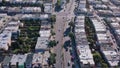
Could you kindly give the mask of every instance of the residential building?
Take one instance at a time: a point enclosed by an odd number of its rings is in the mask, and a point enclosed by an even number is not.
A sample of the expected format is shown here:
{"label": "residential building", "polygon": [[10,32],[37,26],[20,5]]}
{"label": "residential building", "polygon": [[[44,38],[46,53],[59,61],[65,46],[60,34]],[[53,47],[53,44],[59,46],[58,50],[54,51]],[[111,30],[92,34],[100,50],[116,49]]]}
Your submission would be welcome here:
{"label": "residential building", "polygon": [[[99,18],[95,17],[93,18],[89,18],[91,19],[95,29],[96,33],[97,41],[96,40],[96,45],[100,48],[100,52],[102,56],[102,58],[103,56],[105,60],[109,65],[111,67],[117,66],[119,62],[118,58],[120,57],[119,53],[119,49],[120,49],[117,44],[113,36],[110,32],[106,25],[105,26],[105,22],[98,17]],[[102,27],[102,30],[98,30],[101,31],[103,31],[104,28],[105,31],[103,32],[98,32],[97,29],[101,29]],[[99,25],[100,26],[97,25],[98,23]],[[96,20],[98,21],[95,21]]]}
{"label": "residential building", "polygon": [[47,13],[52,13],[52,9],[53,11],[52,7],[52,3],[44,3],[44,12]]}
{"label": "residential building", "polygon": [[25,62],[25,68],[32,68],[32,64],[33,54],[28,54]]}
{"label": "residential building", "polygon": [[35,67],[40,68],[42,67],[43,68],[48,68],[48,59],[50,56],[49,51],[45,51],[44,53],[38,52],[40,53],[36,53],[33,55],[32,68],[37,68]]}
{"label": "residential building", "polygon": [[37,42],[35,48],[35,52],[43,52],[47,50],[48,49],[48,45],[49,41],[47,37],[38,37]]}
{"label": "residential building", "polygon": [[25,67],[25,63],[27,56],[27,54],[23,55],[17,54],[19,55],[13,55],[11,59],[10,64],[11,68],[24,68]]}
{"label": "residential building", "polygon": [[62,6],[59,6],[63,9],[64,8],[66,4],[66,0],[60,0],[60,5]]}
{"label": "residential building", "polygon": [[13,56],[5,56],[5,57],[2,63],[2,68],[10,68],[10,61],[12,57]]}
{"label": "residential building", "polygon": [[8,32],[12,34],[12,38],[17,39],[18,35],[19,37],[20,30],[19,29],[20,21],[12,21],[8,23],[3,32]]}
{"label": "residential building", "polygon": [[33,19],[37,20],[35,19],[42,20],[47,20],[51,17],[50,16],[49,14],[25,14],[21,16],[21,20],[28,20],[32,19],[35,20]]}
{"label": "residential building", "polygon": [[86,14],[87,12],[86,5],[86,1],[84,0],[80,0],[78,4],[78,6],[75,10],[77,14]]}
{"label": "residential building", "polygon": [[9,46],[11,46],[11,37],[12,37],[11,33],[4,33],[6,32],[0,34],[0,49],[7,50],[9,49]]}
{"label": "residential building", "polygon": [[75,36],[76,40],[75,38],[76,43],[76,47],[79,60],[80,64],[81,67],[84,68],[90,67],[94,67],[95,64],[93,58],[91,51],[89,47],[89,44],[87,40],[85,29],[85,25],[84,20],[85,22],[85,16],[77,16],[75,20]]}
{"label": "residential building", "polygon": [[51,30],[49,29],[42,29],[39,31],[40,37],[48,37],[49,38],[51,34]]}

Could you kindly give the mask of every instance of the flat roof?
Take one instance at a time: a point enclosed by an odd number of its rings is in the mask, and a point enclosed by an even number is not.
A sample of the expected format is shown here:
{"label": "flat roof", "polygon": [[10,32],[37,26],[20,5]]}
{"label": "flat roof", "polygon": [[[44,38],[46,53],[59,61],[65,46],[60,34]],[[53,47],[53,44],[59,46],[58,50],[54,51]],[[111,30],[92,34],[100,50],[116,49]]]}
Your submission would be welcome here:
{"label": "flat roof", "polygon": [[32,64],[32,62],[33,54],[28,54],[25,62],[27,64]]}
{"label": "flat roof", "polygon": [[12,45],[11,44],[11,35],[12,37],[11,33],[1,33],[0,36],[0,49],[8,50],[8,46]]}
{"label": "flat roof", "polygon": [[34,53],[33,57],[32,64],[40,63],[41,65],[42,61],[42,54],[40,53]]}
{"label": "flat roof", "polygon": [[111,66],[117,66],[119,62],[119,59],[120,55],[118,54],[114,51],[103,51],[103,54],[104,52],[106,59],[107,57],[108,62],[110,65]]}
{"label": "flat roof", "polygon": [[47,37],[38,37],[37,42],[35,48],[36,49],[47,49],[49,40],[48,39]]}
{"label": "flat roof", "polygon": [[75,22],[75,35],[76,39],[75,39],[77,47],[77,51],[79,52],[77,52],[79,56],[80,62],[82,62],[84,64],[88,64],[89,63],[94,65],[95,64],[93,60],[93,55],[92,57],[91,51],[89,47],[88,42],[86,35],[84,25],[85,27],[85,21],[84,23],[85,17],[83,16],[77,16]]}
{"label": "flat roof", "polygon": [[25,60],[26,62],[27,55],[18,55],[20,54],[16,55],[14,54],[12,57],[11,62],[10,60],[11,64],[12,65],[16,65],[17,61],[19,64],[20,65],[24,65]]}
{"label": "flat roof", "polygon": [[33,56],[32,64],[36,64],[40,63],[42,65],[48,65],[48,59],[50,56],[50,55],[49,51],[45,51],[44,53],[40,53],[39,51],[39,53],[35,53]]}
{"label": "flat roof", "polygon": [[76,47],[78,48],[77,49],[79,53],[78,56],[79,54],[80,62],[82,62],[84,64],[88,64],[89,63],[94,65],[95,64],[93,58],[92,54],[89,48],[89,45],[85,45],[87,46],[83,45],[83,46],[81,45]]}
{"label": "flat roof", "polygon": [[11,61],[12,56],[5,56],[5,57],[2,63],[4,64],[2,65],[9,65],[10,59]]}
{"label": "flat roof", "polygon": [[45,29],[39,31],[40,37],[49,37],[51,34],[50,29],[48,30],[43,30]]}

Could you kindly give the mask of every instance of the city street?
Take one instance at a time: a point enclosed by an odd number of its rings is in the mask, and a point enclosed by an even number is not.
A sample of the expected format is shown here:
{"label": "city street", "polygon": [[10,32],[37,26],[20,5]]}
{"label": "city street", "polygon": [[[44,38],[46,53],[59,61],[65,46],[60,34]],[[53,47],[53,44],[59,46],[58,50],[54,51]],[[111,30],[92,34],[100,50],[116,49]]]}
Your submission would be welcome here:
{"label": "city street", "polygon": [[[75,7],[75,1],[74,0],[70,0],[70,4],[69,2],[62,11],[58,12],[54,12],[56,15],[55,32],[56,34],[55,40],[59,42],[55,48],[54,46],[54,52],[55,52],[57,56],[56,57],[56,61],[55,68],[72,68],[70,67],[73,65],[71,64],[70,63],[71,66],[69,67],[67,67],[68,61],[72,60],[71,59],[71,57],[69,51],[68,52],[64,52],[66,51],[64,50],[63,49],[64,40],[66,41],[66,39],[64,39],[64,30],[65,31],[68,25],[68,21],[69,23],[71,19],[75,16],[73,12]],[[68,57],[70,58],[67,58]]]}

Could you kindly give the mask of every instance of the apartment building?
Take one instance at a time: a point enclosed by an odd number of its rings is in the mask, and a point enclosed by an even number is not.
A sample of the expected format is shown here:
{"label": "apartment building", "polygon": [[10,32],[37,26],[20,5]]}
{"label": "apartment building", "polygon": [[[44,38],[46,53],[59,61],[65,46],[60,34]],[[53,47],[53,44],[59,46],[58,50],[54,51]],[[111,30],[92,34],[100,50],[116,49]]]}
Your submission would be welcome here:
{"label": "apartment building", "polygon": [[79,60],[81,68],[82,67],[94,67],[95,64],[93,58],[91,51],[89,47],[89,46],[86,35],[85,28],[85,21],[84,23],[85,19],[85,16],[77,16],[75,22],[75,33],[76,43],[76,47]]}

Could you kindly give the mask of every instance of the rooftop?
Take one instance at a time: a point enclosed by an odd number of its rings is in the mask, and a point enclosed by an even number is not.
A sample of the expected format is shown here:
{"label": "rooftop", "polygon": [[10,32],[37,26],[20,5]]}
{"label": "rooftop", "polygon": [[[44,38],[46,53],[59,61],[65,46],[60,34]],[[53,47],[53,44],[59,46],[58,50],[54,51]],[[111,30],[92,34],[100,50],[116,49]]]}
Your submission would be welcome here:
{"label": "rooftop", "polygon": [[16,65],[17,61],[19,64],[20,65],[24,65],[25,60],[26,62],[27,55],[21,55],[17,54],[19,55],[13,55],[11,61],[10,60],[11,64],[12,65]]}
{"label": "rooftop", "polygon": [[38,38],[35,48],[36,49],[46,50],[48,46],[48,43],[49,41],[47,37],[38,37]]}

